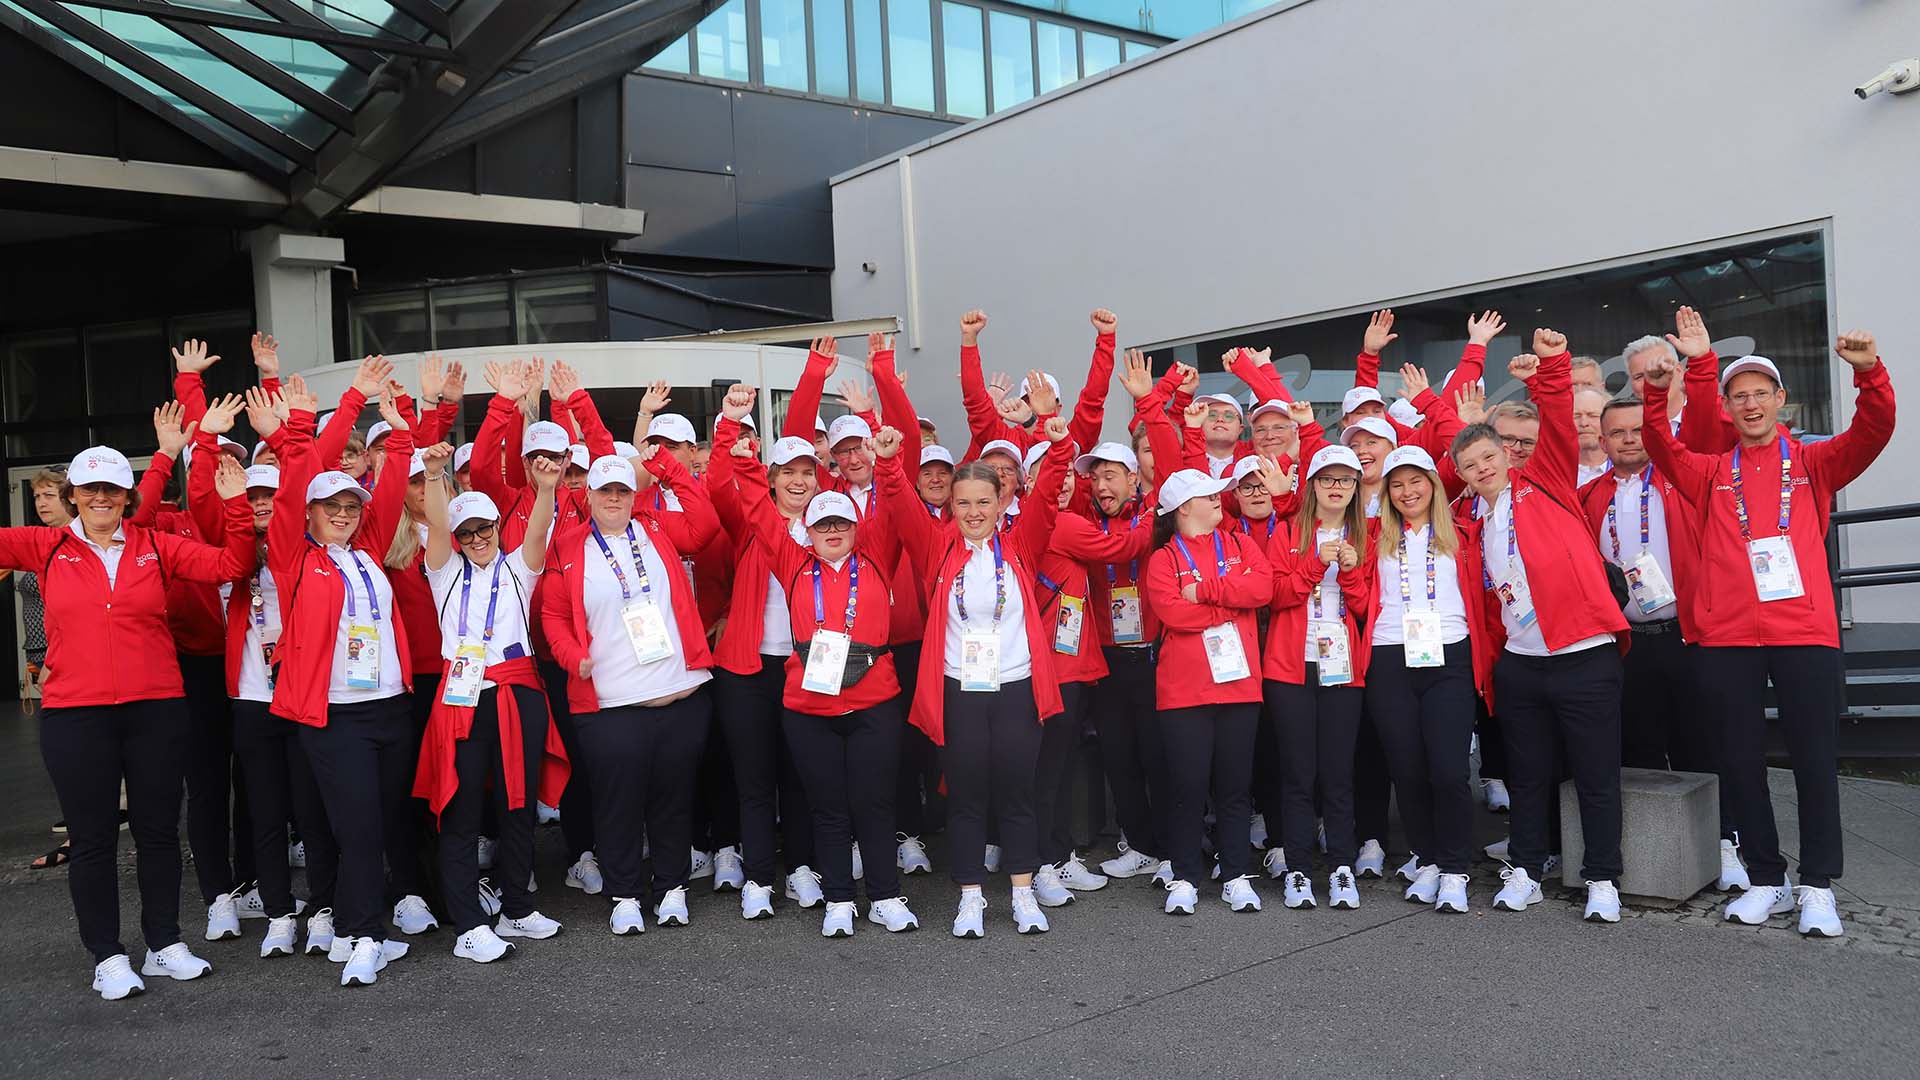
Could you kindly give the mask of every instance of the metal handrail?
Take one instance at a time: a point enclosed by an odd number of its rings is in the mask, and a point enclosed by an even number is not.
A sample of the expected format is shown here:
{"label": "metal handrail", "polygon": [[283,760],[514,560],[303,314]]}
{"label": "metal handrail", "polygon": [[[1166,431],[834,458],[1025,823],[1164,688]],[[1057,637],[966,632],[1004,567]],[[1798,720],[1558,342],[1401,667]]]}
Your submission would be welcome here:
{"label": "metal handrail", "polygon": [[[1838,510],[1830,515],[1830,527],[1826,539],[1829,565],[1832,569],[1835,612],[1840,611],[1843,589],[1920,583],[1920,564],[1911,563],[1850,567],[1840,567],[1838,529],[1842,526],[1897,520],[1920,518],[1920,503],[1907,503],[1881,507]],[[1845,664],[1841,663],[1839,677],[1843,717],[1851,712]]]}

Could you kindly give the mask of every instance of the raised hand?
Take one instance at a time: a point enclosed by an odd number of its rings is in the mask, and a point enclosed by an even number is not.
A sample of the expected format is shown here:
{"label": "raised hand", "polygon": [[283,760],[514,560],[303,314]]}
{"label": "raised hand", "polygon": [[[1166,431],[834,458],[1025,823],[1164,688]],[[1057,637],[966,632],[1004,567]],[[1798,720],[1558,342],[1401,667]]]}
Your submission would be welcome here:
{"label": "raised hand", "polygon": [[872,439],[867,441],[869,449],[879,458],[892,458],[898,454],[904,442],[904,437],[899,430],[890,426],[883,426]]}
{"label": "raised hand", "polygon": [[1186,427],[1198,429],[1204,425],[1211,403],[1195,399],[1187,405],[1183,414],[1183,419]]}
{"label": "raised hand", "polygon": [[960,320],[960,327],[963,346],[977,346],[978,335],[985,329],[988,321],[987,315],[979,309],[973,309],[965,313]]}
{"label": "raised hand", "polygon": [[1110,309],[1099,308],[1091,313],[1090,320],[1099,335],[1114,335],[1117,331],[1117,316]]}
{"label": "raised hand", "polygon": [[1258,474],[1264,487],[1275,498],[1283,497],[1291,491],[1293,486],[1291,477],[1287,470],[1280,468],[1277,462],[1262,458],[1258,470]]}
{"label": "raised hand", "polygon": [[1676,312],[1675,318],[1677,334],[1666,335],[1666,339],[1682,356],[1690,359],[1704,355],[1712,351],[1712,341],[1703,319],[1696,310],[1688,306],[1682,306]]}
{"label": "raised hand", "polygon": [[1542,358],[1564,354],[1568,351],[1568,343],[1566,335],[1556,330],[1548,328],[1537,328],[1534,334],[1533,349],[1536,356]]}
{"label": "raised hand", "polygon": [[1144,398],[1152,392],[1153,378],[1145,354],[1137,348],[1126,350],[1116,376],[1120,383],[1136,401]]}
{"label": "raised hand", "polygon": [[462,401],[465,397],[467,376],[464,366],[458,361],[454,361],[448,367],[442,390],[442,400]]}
{"label": "raised hand", "polygon": [[393,365],[382,355],[369,355],[362,360],[352,381],[352,387],[360,391],[363,397],[371,400],[384,392],[385,387],[393,372]]}
{"label": "raised hand", "polygon": [[254,386],[245,391],[246,410],[250,425],[259,437],[264,439],[281,427],[284,418],[277,413],[277,407],[284,407],[284,398],[277,394],[271,395],[262,387]]}
{"label": "raised hand", "polygon": [[752,413],[755,397],[755,388],[747,384],[735,384],[728,390],[721,407],[722,414],[737,423]]}
{"label": "raised hand", "polygon": [[1648,384],[1663,389],[1669,387],[1678,366],[1668,357],[1663,354],[1656,357],[1645,369],[1644,378]]}
{"label": "raised hand", "polygon": [[1221,354],[1220,361],[1223,370],[1231,370],[1234,364],[1247,354],[1247,350],[1242,347],[1234,347]]}
{"label": "raised hand", "polygon": [[527,382],[526,397],[537,407],[538,396],[546,383],[547,369],[547,361],[537,356],[526,361],[526,378]]}
{"label": "raised hand", "polygon": [[996,408],[1002,418],[1016,426],[1024,427],[1034,416],[1033,410],[1026,399],[1009,394],[997,402]]}
{"label": "raised hand", "polygon": [[302,376],[295,374],[288,377],[283,383],[283,391],[276,405],[276,413],[284,422],[291,410],[296,409],[318,414],[319,401]]}
{"label": "raised hand", "polygon": [[1053,443],[1060,443],[1068,437],[1069,431],[1069,425],[1063,416],[1056,414],[1049,417],[1044,423],[1043,430],[1048,440]]}
{"label": "raised hand", "polygon": [[1399,391],[1399,395],[1410,402],[1420,394],[1430,389],[1430,382],[1424,370],[1410,363],[1402,365],[1401,372],[1402,384]]}
{"label": "raised hand", "polygon": [[664,410],[671,402],[671,388],[665,380],[656,380],[648,384],[641,403],[640,411],[650,417]]}
{"label": "raised hand", "polygon": [[1250,362],[1256,367],[1266,367],[1272,365],[1272,347],[1257,349],[1240,349],[1242,357]]}
{"label": "raised hand", "polygon": [[1873,333],[1863,330],[1855,330],[1842,333],[1837,340],[1835,348],[1837,354],[1856,370],[1863,371],[1870,369],[1877,363],[1879,358],[1875,339]]}
{"label": "raised hand", "polygon": [[218,455],[218,460],[216,464],[215,487],[217,495],[224,500],[243,496],[247,489],[245,468],[231,456],[223,453]]}
{"label": "raised hand", "polygon": [[449,466],[454,453],[454,447],[447,443],[441,442],[421,449],[422,462],[425,467],[425,474],[429,480],[439,480]]}
{"label": "raised hand", "polygon": [[244,408],[245,400],[241,395],[229,394],[216,399],[209,404],[199,424],[199,430],[218,436],[231,431],[238,415]]}
{"label": "raised hand", "polygon": [[751,440],[745,439],[740,439],[731,446],[730,452],[733,457],[741,459],[747,459],[754,456],[754,450],[751,444]]}
{"label": "raised hand", "polygon": [[1530,354],[1523,354],[1512,358],[1508,364],[1509,375],[1523,382],[1529,381],[1538,371],[1540,358],[1536,355]]}
{"label": "raised hand", "polygon": [[1455,407],[1457,415],[1463,425],[1468,425],[1485,422],[1486,415],[1485,402],[1485,390],[1478,380],[1466,385],[1455,394]]}
{"label": "raised hand", "polygon": [[555,401],[567,401],[580,387],[580,381],[576,371],[563,361],[555,361],[552,366],[549,381],[549,392]]}
{"label": "raised hand", "polygon": [[1012,383],[1009,375],[1003,372],[995,372],[988,378],[986,383],[988,396],[996,403],[1003,401],[1012,389]]}
{"label": "raised hand", "polygon": [[424,404],[431,405],[436,404],[443,398],[446,379],[446,371],[443,359],[438,353],[426,355],[418,364],[418,376],[421,389],[421,399]]}
{"label": "raised hand", "polygon": [[1053,385],[1039,369],[1032,369],[1026,379],[1028,405],[1035,415],[1052,415],[1057,413],[1059,408],[1058,396],[1053,389]]}
{"label": "raised hand", "polygon": [[828,357],[830,361],[824,371],[823,378],[830,378],[835,371],[838,363],[837,342],[833,336],[824,336],[814,339],[811,343],[810,348],[813,353]]}
{"label": "raised hand", "polygon": [[856,380],[844,380],[840,388],[840,395],[850,411],[855,414],[875,411],[875,402],[873,396],[862,383]]}
{"label": "raised hand", "polygon": [[177,401],[170,401],[156,408],[153,415],[153,423],[158,451],[176,460],[198,426],[189,423],[183,427],[184,407]]}
{"label": "raised hand", "polygon": [[514,400],[522,398],[526,391],[526,373],[522,361],[513,361],[505,364],[494,361],[488,361],[483,368],[483,378],[499,395]]}
{"label": "raised hand", "polygon": [[1180,363],[1175,363],[1175,369],[1181,373],[1181,379],[1178,386],[1180,392],[1189,396],[1193,395],[1199,386],[1199,373],[1197,368]]}
{"label": "raised hand", "polygon": [[536,491],[543,492],[556,490],[563,473],[562,463],[543,455],[530,459],[529,472]]}
{"label": "raised hand", "polygon": [[1295,400],[1287,404],[1288,415],[1295,421],[1296,425],[1304,426],[1315,421],[1313,406],[1309,401]]}
{"label": "raised hand", "polygon": [[410,431],[410,425],[397,404],[397,392],[390,386],[382,389],[378,402],[378,410],[381,418],[387,422],[394,431]]}
{"label": "raised hand", "polygon": [[279,374],[278,341],[271,335],[256,331],[251,337],[250,347],[254,363],[262,380],[277,378]]}
{"label": "raised hand", "polygon": [[176,370],[182,373],[200,374],[219,360],[219,356],[209,354],[207,342],[197,339],[186,339],[181,348],[171,350],[176,366]]}
{"label": "raised hand", "polygon": [[878,331],[869,332],[867,339],[868,355],[870,365],[873,358],[880,353],[893,351],[894,344],[891,336]]}
{"label": "raised hand", "polygon": [[1470,316],[1467,324],[1470,344],[1484,347],[1503,331],[1506,325],[1499,312],[1488,310],[1476,317]]}
{"label": "raised hand", "polygon": [[1391,331],[1396,317],[1391,309],[1383,309],[1372,314],[1363,338],[1363,352],[1369,355],[1378,355],[1388,344],[1397,339],[1397,335]]}

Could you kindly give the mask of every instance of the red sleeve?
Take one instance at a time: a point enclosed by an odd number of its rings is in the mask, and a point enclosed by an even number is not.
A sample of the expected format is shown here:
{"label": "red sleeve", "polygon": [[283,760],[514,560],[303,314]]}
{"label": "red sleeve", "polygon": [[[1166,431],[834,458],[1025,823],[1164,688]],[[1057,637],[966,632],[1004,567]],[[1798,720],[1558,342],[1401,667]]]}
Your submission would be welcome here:
{"label": "red sleeve", "polygon": [[281,483],[274,497],[274,510],[268,529],[268,560],[277,580],[281,579],[297,562],[304,547],[307,516],[305,492],[310,481],[320,470],[312,436],[314,414],[295,409],[287,421],[266,439],[277,457]]}
{"label": "red sleeve", "polygon": [[1486,346],[1469,343],[1463,349],[1460,360],[1452,375],[1440,391],[1440,396],[1450,407],[1458,393],[1484,376]]}
{"label": "red sleeve", "polygon": [[[748,524],[743,500],[736,476],[756,471],[759,463],[754,461],[754,468],[736,468],[731,452],[743,427],[738,423],[723,416],[717,424],[704,483],[722,527],[738,543],[744,543],[748,536]],[[765,475],[761,473],[762,484],[766,484]]]}
{"label": "red sleeve", "polygon": [[209,534],[209,539],[218,536],[223,542],[219,546],[165,533],[153,532],[153,541],[169,573],[187,581],[208,584],[218,584],[243,578],[254,568],[255,557],[251,507],[242,494],[220,502],[221,529]]}
{"label": "red sleeve", "polygon": [[819,415],[828,369],[835,363],[835,358],[810,351],[805,368],[789,398],[788,410],[782,428],[781,437],[794,436],[811,440],[815,433],[814,422]]}
{"label": "red sleeve", "polygon": [[382,565],[398,528],[404,524],[404,500],[409,481],[410,466],[413,449],[413,432],[409,429],[394,429],[382,444],[386,460],[374,487],[361,527],[354,536],[354,546],[365,551]]}
{"label": "red sleeve", "polygon": [[1058,496],[1073,456],[1072,443],[1067,439],[1051,445],[1041,459],[1035,483],[1029,486],[1029,497],[1025,500],[1012,528],[1014,548],[1036,564],[1049,546],[1058,514]]}
{"label": "red sleeve", "polygon": [[350,386],[341,396],[339,407],[328,422],[326,430],[319,432],[315,438],[315,449],[321,471],[335,470],[339,469],[345,449],[367,399],[357,388]]}
{"label": "red sleeve", "polygon": [[1356,357],[1355,387],[1377,388],[1379,383],[1380,355],[1361,352]]}
{"label": "red sleeve", "polygon": [[496,393],[489,401],[486,415],[477,433],[470,463],[470,481],[473,489],[488,496],[499,508],[509,508],[517,498],[518,490],[503,479],[502,459],[509,432],[518,432],[520,416],[517,405],[510,399]]}
{"label": "red sleeve", "polygon": [[[656,480],[669,488],[681,504],[681,511],[657,514],[661,525],[678,551],[690,557],[706,546],[720,533],[720,523],[704,486],[697,482],[672,454],[661,451],[643,463]],[[636,510],[640,509],[640,501],[635,499]]]}
{"label": "red sleeve", "polygon": [[1152,404],[1154,399],[1151,395],[1136,403],[1136,418],[1147,426],[1149,445],[1156,463],[1156,481],[1161,483],[1182,465],[1170,468],[1165,463],[1183,463],[1184,453],[1181,438],[1168,414]]}
{"label": "red sleeve", "polygon": [[869,364],[881,408],[881,416],[887,423],[911,438],[906,439],[906,446],[919,450],[924,443],[919,433],[918,416],[904,386],[898,378],[894,350],[883,350],[874,354]]}
{"label": "red sleeve", "polygon": [[1680,419],[1679,441],[1689,448],[1707,454],[1719,454],[1735,448],[1738,443],[1737,436],[1721,405],[1719,382],[1719,357],[1710,349],[1706,354],[1686,360],[1684,383],[1687,397]]}
{"label": "red sleeve", "polygon": [[1822,477],[1827,492],[1837,491],[1859,476],[1888,445],[1895,426],[1895,399],[1886,365],[1879,361],[1874,367],[1854,373],[1854,384],[1858,392],[1854,417],[1849,426],[1828,440],[1803,445],[1802,450],[1809,474]]}
{"label": "red sleeve", "polygon": [[0,528],[0,568],[17,571],[40,572],[48,560],[53,545],[59,538],[60,530],[35,525],[31,526]]}
{"label": "red sleeve", "polygon": [[1177,425],[1181,436],[1182,446],[1181,467],[1210,474],[1210,461],[1206,446],[1203,426],[1198,428],[1186,424],[1183,416],[1174,421]]}
{"label": "red sleeve", "polygon": [[1702,453],[1675,441],[1668,417],[1669,390],[1648,382],[1644,404],[1643,438],[1652,463],[1673,484],[1687,502],[1697,509],[1706,505],[1718,463],[1718,455]]}
{"label": "red sleeve", "polygon": [[1273,399],[1291,403],[1294,399],[1270,364],[1256,364],[1246,358],[1243,350],[1236,350],[1228,366],[1229,372],[1246,384],[1254,393],[1257,405]]}
{"label": "red sleeve", "polygon": [[1276,534],[1271,554],[1273,588],[1271,604],[1277,610],[1288,609],[1305,605],[1315,585],[1322,581],[1326,565],[1313,550],[1302,554],[1297,549],[1298,537],[1290,527]]}
{"label": "red sleeve", "polygon": [[744,531],[739,535],[742,545],[750,540],[757,542],[770,560],[775,574],[784,581],[790,581],[811,554],[810,550],[795,542],[789,533],[787,519],[783,517],[773,503],[765,474],[756,470],[743,469],[738,471],[738,494],[745,520]]}
{"label": "red sleeve", "polygon": [[978,346],[963,346],[960,351],[960,386],[969,428],[976,446],[982,446],[995,439],[1006,439],[1022,446],[1018,433],[1024,431],[1008,422],[1002,417],[988,392]]}
{"label": "red sleeve", "polygon": [[1104,418],[1104,407],[1108,385],[1112,378],[1116,347],[1116,337],[1111,334],[1097,334],[1087,378],[1076,403],[1069,425],[1069,438],[1075,446],[1088,451],[1098,442]]}
{"label": "red sleeve", "polygon": [[[574,600],[571,587],[557,559],[546,569],[542,603],[541,620],[554,661],[567,672],[569,678],[577,676],[581,661],[589,655],[587,645],[575,638],[574,617]],[[550,692],[564,695],[567,691],[565,687],[550,688]]]}
{"label": "red sleeve", "polygon": [[940,524],[926,510],[913,487],[907,480],[900,457],[896,456],[877,458],[875,484],[885,503],[887,515],[894,520],[894,538],[906,551],[923,573],[932,573],[927,565],[933,551]]}
{"label": "red sleeve", "polygon": [[1271,602],[1273,590],[1273,577],[1270,563],[1258,544],[1244,537],[1230,535],[1230,541],[1239,551],[1242,563],[1219,578],[1201,581],[1196,594],[1202,602],[1228,609],[1256,609],[1267,606]]}
{"label": "red sleeve", "polygon": [[503,452],[501,461],[503,484],[508,491],[517,492],[528,488],[529,482],[525,469],[522,439],[527,422],[521,415],[519,407],[515,405],[511,419],[507,426],[503,441]]}
{"label": "red sleeve", "polygon": [[614,454],[615,450],[613,437],[603,421],[591,396],[585,388],[577,389],[562,405],[569,411],[593,459]]}
{"label": "red sleeve", "polygon": [[415,425],[417,432],[415,443],[421,447],[434,445],[444,440],[458,418],[459,404],[458,399],[448,399],[440,402],[430,411],[423,415]]}
{"label": "red sleeve", "polygon": [[154,527],[164,498],[166,483],[172,472],[174,460],[166,454],[157,451],[153,455],[137,486],[140,499],[140,507],[128,520],[133,524],[144,527]]}
{"label": "red sleeve", "polygon": [[1321,449],[1331,444],[1318,421],[1300,425],[1298,429],[1300,454],[1300,461],[1303,473],[1311,463],[1313,456]]}
{"label": "red sleeve", "polygon": [[1177,572],[1178,558],[1170,541],[1153,552],[1142,571],[1141,588],[1145,603],[1166,629],[1195,631],[1219,624],[1232,615],[1207,601],[1188,601],[1181,593],[1181,575]]}
{"label": "red sleeve", "polygon": [[1453,440],[1464,427],[1448,397],[1435,394],[1430,390],[1423,392],[1414,399],[1414,406],[1426,416],[1425,422],[1412,432],[1411,438],[1403,441],[1403,445],[1409,442],[1425,449],[1437,460],[1447,454]]}
{"label": "red sleeve", "polygon": [[1536,483],[1553,488],[1557,501],[1567,506],[1577,502],[1578,437],[1572,422],[1571,354],[1564,352],[1541,359],[1536,374],[1528,383],[1528,391],[1539,414],[1539,442],[1522,473]]}
{"label": "red sleeve", "polygon": [[217,491],[216,479],[221,453],[216,436],[196,432],[196,449],[188,469],[186,496],[188,512],[201,538],[210,543],[221,535],[225,515],[221,508],[221,499]]}

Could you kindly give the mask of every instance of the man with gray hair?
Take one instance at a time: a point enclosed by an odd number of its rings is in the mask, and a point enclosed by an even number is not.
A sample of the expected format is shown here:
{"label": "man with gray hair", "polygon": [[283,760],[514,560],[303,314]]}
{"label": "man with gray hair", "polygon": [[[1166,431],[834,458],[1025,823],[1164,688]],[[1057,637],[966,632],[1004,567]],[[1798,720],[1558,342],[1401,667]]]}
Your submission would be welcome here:
{"label": "man with gray hair", "polygon": [[[1670,405],[1670,428],[1673,436],[1689,449],[1708,454],[1724,453],[1738,441],[1731,421],[1719,404],[1719,360],[1710,348],[1704,352],[1692,352],[1684,359],[1684,379],[1673,381],[1668,398]],[[1679,367],[1683,365],[1675,336],[1646,335],[1628,344],[1625,350],[1631,395],[1646,400],[1646,372],[1655,362],[1663,359]],[[1695,310],[1684,306],[1676,312],[1677,323],[1705,325]]]}
{"label": "man with gray hair", "polygon": [[1584,389],[1590,389],[1604,394],[1606,391],[1604,374],[1600,363],[1596,358],[1588,356],[1573,357],[1571,363],[1572,385],[1576,393]]}
{"label": "man with gray hair", "polygon": [[1577,487],[1581,487],[1612,470],[1601,430],[1601,417],[1609,399],[1603,391],[1588,387],[1579,387],[1574,392],[1574,420],[1580,454],[1577,472]]}

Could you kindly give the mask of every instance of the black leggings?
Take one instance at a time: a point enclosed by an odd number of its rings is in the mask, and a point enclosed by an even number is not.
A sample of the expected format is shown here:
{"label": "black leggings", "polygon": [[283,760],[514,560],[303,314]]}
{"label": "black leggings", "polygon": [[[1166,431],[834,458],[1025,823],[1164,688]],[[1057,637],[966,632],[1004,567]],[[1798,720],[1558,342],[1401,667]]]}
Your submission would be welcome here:
{"label": "black leggings", "polygon": [[40,725],[40,749],[67,824],[71,853],[68,881],[80,937],[96,963],[127,951],[120,941],[120,912],[116,862],[121,782],[125,780],[130,827],[135,845],[143,937],[150,950],[161,950],[179,941],[179,902],[182,871],[178,831],[183,772],[192,723],[184,700],[176,698],[97,706],[44,709]]}
{"label": "black leggings", "polygon": [[1093,683],[1072,682],[1059,685],[1064,711],[1045,721],[1037,760],[1034,787],[1034,807],[1040,864],[1060,866],[1071,856],[1073,847],[1071,801],[1075,783],[1071,767],[1078,759],[1086,714],[1092,699]]}
{"label": "black leggings", "polygon": [[1558,805],[1561,769],[1570,772],[1576,788],[1585,846],[1582,876],[1589,881],[1617,881],[1621,873],[1620,700],[1622,664],[1614,643],[1543,658],[1503,651],[1493,673],[1511,769],[1510,863],[1538,877],[1555,837],[1552,809]]}
{"label": "black leggings", "polygon": [[1307,663],[1302,684],[1266,680],[1264,701],[1274,717],[1283,769],[1283,820],[1288,867],[1304,873],[1312,869],[1318,848],[1315,832],[1315,794],[1317,785],[1327,841],[1326,862],[1329,868],[1353,865],[1358,844],[1355,832],[1353,765],[1363,697],[1362,689],[1351,684],[1323,687],[1318,684],[1317,664]]}
{"label": "black leggings", "polygon": [[339,870],[335,904],[337,933],[344,936],[386,939],[386,920],[382,918],[389,824],[412,805],[411,792],[418,758],[408,700],[404,694],[378,700],[328,706],[326,727],[301,726],[300,741],[311,767],[339,849]]}
{"label": "black leggings", "polygon": [[784,710],[783,727],[795,767],[804,785],[814,831],[814,849],[825,898],[830,902],[851,902],[856,898],[851,863],[851,843],[862,841],[866,892],[871,903],[900,896],[894,841],[893,797],[897,776],[897,758],[903,721],[898,697],[871,707],[833,717]]}
{"label": "black leggings", "polygon": [[439,863],[451,925],[457,934],[490,923],[478,901],[479,872],[477,845],[485,805],[492,804],[499,829],[495,876],[503,893],[502,912],[508,918],[523,918],[536,910],[528,887],[533,867],[534,808],[544,756],[547,721],[539,691],[519,686],[503,688],[513,694],[519,711],[524,801],[520,808],[508,809],[498,702],[501,686],[483,690],[476,705],[469,737],[454,744],[454,764],[459,784],[439,819]]}
{"label": "black leggings", "polygon": [[782,860],[789,871],[813,863],[815,850],[810,807],[783,730],[784,658],[763,655],[759,672],[747,676],[716,669],[714,687],[716,711],[729,747],[738,801],[739,828],[745,876],[750,882],[771,886],[782,880]]}
{"label": "black leggings", "polygon": [[1170,781],[1166,825],[1174,878],[1198,885],[1209,880],[1210,869],[1202,853],[1203,817],[1210,793],[1214,810],[1222,881],[1246,875],[1250,854],[1249,832],[1251,809],[1249,791],[1260,707],[1256,702],[1218,704],[1166,710],[1161,717],[1164,756]]}
{"label": "black leggings", "polygon": [[[919,727],[903,720],[895,801],[896,830],[905,835],[918,838],[945,829],[945,796],[939,791],[941,775],[938,749]],[[910,714],[922,653],[922,642],[916,641],[892,646],[896,671],[903,690],[901,698],[903,716]]]}
{"label": "black leggings", "polygon": [[1168,774],[1161,733],[1161,719],[1156,707],[1156,663],[1152,647],[1128,647],[1117,646],[1104,648],[1110,674],[1097,685],[1094,708],[1104,769],[1115,804],[1115,817],[1131,849],[1158,857],[1167,857],[1167,842],[1164,803],[1168,795]]}
{"label": "black leggings", "polygon": [[1473,799],[1470,787],[1470,746],[1475,697],[1470,641],[1445,644],[1443,666],[1409,668],[1402,645],[1374,646],[1365,689],[1366,708],[1378,728],[1410,849],[1423,864],[1437,864],[1444,874],[1469,873],[1473,835]]}
{"label": "black leggings", "polygon": [[567,695],[568,677],[564,669],[546,658],[537,659],[537,666],[544,686],[552,721],[574,768],[557,809],[560,813],[560,826],[568,851],[568,863],[576,862],[583,852],[595,850],[596,843],[591,770],[584,766],[586,759],[579,738]]}
{"label": "black leggings", "polygon": [[[649,906],[668,890],[686,886],[690,871],[691,815],[694,786],[714,707],[708,690],[703,686],[687,697],[659,706],[627,705],[574,716],[586,770],[593,782],[597,852],[610,902],[630,898]],[[652,856],[643,858],[643,834]],[[650,863],[651,881],[645,875]]]}
{"label": "black leggings", "polygon": [[952,879],[961,886],[979,886],[985,881],[984,850],[989,839],[988,816],[990,810],[997,828],[992,838],[1002,847],[1001,870],[1010,875],[1032,874],[1039,865],[1039,838],[1034,806],[1035,777],[1043,739],[1030,677],[1004,683],[994,692],[968,692],[954,678],[944,678],[944,744],[942,758],[949,789],[949,853]]}
{"label": "black leggings", "polygon": [[259,871],[259,891],[268,917],[288,916],[295,911],[287,855],[287,821],[295,821],[305,847],[309,906],[316,910],[333,906],[338,870],[338,851],[312,771],[299,739],[299,724],[269,714],[268,703],[235,698],[232,704],[235,749],[248,780],[246,787],[254,833],[246,840],[251,844]]}
{"label": "black leggings", "polygon": [[[187,833],[203,903],[209,904],[253,876],[249,823],[244,820],[245,795],[237,805],[234,800],[236,778],[232,715],[226,688],[224,656],[198,656],[181,653],[177,657],[192,727],[185,762],[185,778],[188,795]],[[248,871],[236,879],[235,862],[245,862]],[[238,847],[243,859],[234,859],[234,837],[240,837]]]}

